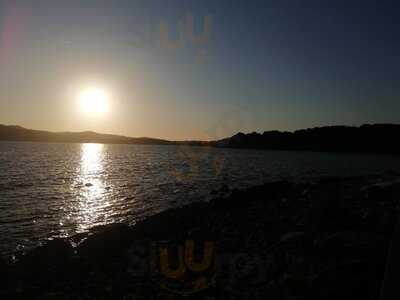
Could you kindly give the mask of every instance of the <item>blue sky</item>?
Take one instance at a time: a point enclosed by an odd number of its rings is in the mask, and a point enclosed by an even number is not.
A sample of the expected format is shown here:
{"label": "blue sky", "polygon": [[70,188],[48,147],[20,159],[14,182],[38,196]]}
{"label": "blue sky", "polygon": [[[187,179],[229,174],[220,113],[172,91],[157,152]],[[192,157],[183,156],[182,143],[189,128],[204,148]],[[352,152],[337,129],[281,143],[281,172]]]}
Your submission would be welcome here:
{"label": "blue sky", "polygon": [[[32,128],[62,131],[69,130],[92,130],[136,136],[148,136],[175,139],[212,139],[228,136],[240,131],[288,130],[325,125],[399,122],[399,45],[400,24],[397,20],[400,5],[395,2],[351,1],[186,1],[36,1],[0,1],[0,123],[17,124]],[[76,109],[76,93],[86,85],[94,83],[112,94],[110,114],[101,118],[87,118]],[[201,34],[205,16],[210,16],[212,22],[209,39],[201,45],[195,45],[185,36],[184,45],[175,49],[166,49],[160,41],[160,24],[167,24],[171,41],[178,40],[178,22],[185,20],[189,14],[193,16],[195,34]]]}

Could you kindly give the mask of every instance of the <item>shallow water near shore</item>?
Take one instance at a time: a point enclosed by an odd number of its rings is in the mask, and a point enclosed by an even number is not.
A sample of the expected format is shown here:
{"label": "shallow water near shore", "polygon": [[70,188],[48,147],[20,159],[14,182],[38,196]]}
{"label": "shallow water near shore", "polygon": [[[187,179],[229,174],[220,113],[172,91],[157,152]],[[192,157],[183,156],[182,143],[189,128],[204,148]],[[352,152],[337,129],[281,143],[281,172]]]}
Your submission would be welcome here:
{"label": "shallow water near shore", "polygon": [[390,172],[398,172],[400,168],[400,158],[393,156],[321,153],[220,149],[204,147],[132,145],[18,143],[0,141],[0,252],[5,254],[25,250],[38,245],[45,240],[52,237],[64,237],[86,231],[94,226],[117,222],[132,224],[146,217],[167,209],[198,201],[209,200],[212,196],[210,192],[226,186],[230,188],[244,188],[265,182],[283,179],[294,181],[306,181],[329,176],[365,176]]}

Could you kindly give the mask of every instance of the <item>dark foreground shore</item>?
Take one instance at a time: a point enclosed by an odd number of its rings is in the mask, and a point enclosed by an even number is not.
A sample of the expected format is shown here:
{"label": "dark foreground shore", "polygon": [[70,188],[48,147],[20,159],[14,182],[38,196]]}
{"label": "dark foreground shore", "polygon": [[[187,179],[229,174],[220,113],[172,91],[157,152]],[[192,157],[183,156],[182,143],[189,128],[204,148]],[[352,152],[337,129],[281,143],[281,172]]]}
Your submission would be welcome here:
{"label": "dark foreground shore", "polygon": [[399,215],[400,183],[397,175],[362,178],[333,178],[306,184],[294,184],[286,182],[275,182],[241,191],[222,190],[214,193],[216,198],[208,203],[198,203],[161,213],[130,227],[118,224],[95,228],[89,233],[66,239],[56,239],[20,257],[13,263],[0,262],[0,299],[247,299],[378,299],[393,286],[392,274],[396,274],[396,243],[395,234]]}

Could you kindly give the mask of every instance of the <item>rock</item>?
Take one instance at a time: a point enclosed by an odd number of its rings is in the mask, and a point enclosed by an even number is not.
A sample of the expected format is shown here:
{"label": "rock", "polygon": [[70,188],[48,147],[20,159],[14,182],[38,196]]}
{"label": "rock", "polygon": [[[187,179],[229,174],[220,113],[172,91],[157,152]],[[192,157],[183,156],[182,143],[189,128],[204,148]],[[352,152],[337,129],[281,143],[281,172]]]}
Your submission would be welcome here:
{"label": "rock", "polygon": [[72,256],[74,253],[72,246],[67,239],[55,239],[50,241],[46,242],[46,244],[31,251],[25,255],[20,258],[19,264],[24,264],[29,265],[36,266],[40,264],[50,264],[56,263],[62,259]]}
{"label": "rock", "polygon": [[326,299],[331,300],[344,299],[348,300],[359,299],[376,299],[370,296],[376,294],[375,285],[370,283],[375,279],[367,262],[363,263],[351,263],[342,265],[338,265],[335,267],[320,273],[312,283],[312,289],[311,287],[312,296],[308,299]]}
{"label": "rock", "polygon": [[375,184],[367,188],[366,191],[369,199],[379,201],[379,202],[383,200],[386,202],[389,202],[398,201],[398,196],[400,193],[400,184],[399,180],[395,180],[391,181]]}
{"label": "rock", "polygon": [[4,271],[8,269],[8,266],[2,257],[0,257],[0,274],[4,273]]}
{"label": "rock", "polygon": [[4,286],[5,286],[9,279],[10,273],[10,266],[4,261],[2,257],[0,257],[0,288],[2,289],[4,284]]}
{"label": "rock", "polygon": [[339,260],[346,261],[355,260],[372,261],[373,260],[377,262],[384,259],[384,252],[387,247],[387,240],[380,235],[371,233],[347,231],[345,232],[339,232],[325,236],[316,240],[314,249],[315,255],[321,258],[339,261]]}
{"label": "rock", "polygon": [[305,234],[304,232],[290,232],[282,236],[280,243],[286,242],[288,242],[297,241],[299,238],[300,240],[304,238]]}
{"label": "rock", "polygon": [[35,282],[38,281],[47,281],[48,279],[55,280],[60,280],[63,278],[68,277],[68,272],[71,266],[70,262],[74,254],[74,250],[68,240],[64,239],[55,239],[46,243],[46,244],[31,251],[27,254],[19,258],[15,266],[17,277],[28,277]]}
{"label": "rock", "polygon": [[90,257],[95,259],[114,255],[114,254],[124,250],[133,240],[133,231],[128,225],[116,223],[108,225],[96,227],[91,230],[89,235],[82,243],[77,246],[76,251],[79,256]]}

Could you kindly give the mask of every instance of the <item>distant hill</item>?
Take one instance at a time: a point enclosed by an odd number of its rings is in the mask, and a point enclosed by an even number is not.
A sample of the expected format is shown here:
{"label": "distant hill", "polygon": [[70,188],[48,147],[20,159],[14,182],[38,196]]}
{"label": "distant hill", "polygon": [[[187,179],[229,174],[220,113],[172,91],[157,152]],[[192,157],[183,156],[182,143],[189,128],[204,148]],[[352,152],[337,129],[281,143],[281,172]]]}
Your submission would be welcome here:
{"label": "distant hill", "polygon": [[180,145],[211,146],[221,148],[244,148],[274,150],[317,151],[330,152],[350,152],[373,153],[387,153],[400,154],[400,143],[397,141],[400,136],[400,125],[390,124],[377,124],[373,125],[363,125],[359,127],[343,126],[333,126],[319,127],[308,129],[304,129],[293,132],[267,131],[261,134],[255,132],[247,134],[239,133],[229,138],[210,142],[202,141],[171,141],[144,137],[136,138],[107,134],[102,134],[90,131],[80,132],[52,132],[27,129],[19,126],[12,126],[0,125],[0,141],[62,142],[65,143],[94,143],[117,144],[140,144],[163,145]]}
{"label": "distant hill", "polygon": [[27,129],[21,126],[7,125],[0,125],[0,141],[17,141],[40,142],[78,143],[93,143],[116,144],[137,144],[160,145],[189,145],[200,146],[209,145],[209,142],[197,141],[171,141],[160,139],[141,137],[137,138],[108,134],[102,134],[90,131],[78,132],[55,132]]}
{"label": "distant hill", "polygon": [[89,131],[72,133],[74,132],[52,132],[27,129],[19,126],[12,126],[0,125],[0,140],[7,141],[20,141],[43,142],[54,142],[77,143],[102,143],[125,144],[155,144],[164,145],[173,144],[173,142],[159,139],[145,138],[134,138],[116,135],[105,134],[101,134]]}
{"label": "distant hill", "polygon": [[359,127],[341,126],[330,126],[299,130],[294,132],[267,131],[261,134],[255,132],[247,134],[239,133],[229,138],[217,141],[212,143],[216,147],[245,148],[277,150],[319,151],[340,152],[390,153],[400,154],[400,145],[399,141],[400,133],[400,125],[388,124],[376,124],[374,125],[363,125]]}

